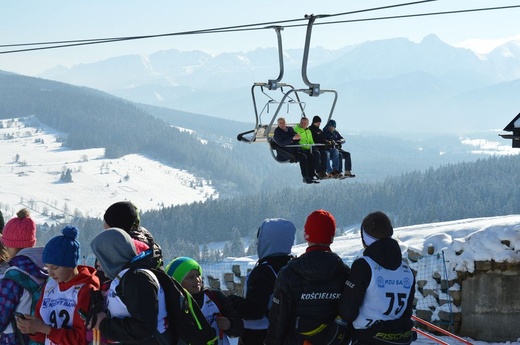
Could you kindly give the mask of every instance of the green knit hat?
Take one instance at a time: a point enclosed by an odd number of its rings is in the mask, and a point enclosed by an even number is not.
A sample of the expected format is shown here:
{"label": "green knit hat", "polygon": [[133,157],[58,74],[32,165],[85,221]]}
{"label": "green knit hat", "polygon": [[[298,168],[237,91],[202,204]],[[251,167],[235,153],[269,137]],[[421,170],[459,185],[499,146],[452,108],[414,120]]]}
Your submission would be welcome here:
{"label": "green knit hat", "polygon": [[202,276],[202,271],[201,267],[194,259],[187,257],[179,257],[174,259],[171,263],[166,266],[166,271],[168,275],[174,278],[177,282],[181,283],[191,270],[198,270],[200,275]]}

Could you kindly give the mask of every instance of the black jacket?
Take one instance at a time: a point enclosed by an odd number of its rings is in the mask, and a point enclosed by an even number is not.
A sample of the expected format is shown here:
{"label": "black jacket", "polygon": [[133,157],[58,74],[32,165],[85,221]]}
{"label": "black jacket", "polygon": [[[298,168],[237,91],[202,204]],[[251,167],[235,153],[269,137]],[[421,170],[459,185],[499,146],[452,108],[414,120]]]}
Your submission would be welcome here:
{"label": "black jacket", "polygon": [[[274,132],[274,139],[277,144],[281,146],[292,145],[298,145],[300,141],[296,140],[292,140],[296,133],[293,128],[288,125],[286,132],[279,127],[277,127]],[[287,147],[282,150],[277,150],[277,155],[279,159],[284,160],[292,158],[286,153],[287,151],[289,154],[296,155],[300,151],[300,147]]]}
{"label": "black jacket", "polygon": [[[313,138],[314,142],[317,144],[327,144],[327,140],[325,138],[323,130],[313,124],[312,123],[309,127],[310,132],[311,131]],[[319,149],[325,149],[328,147],[324,146],[326,147],[319,147]]]}
{"label": "black jacket", "polygon": [[[289,255],[282,255],[278,256],[269,256],[259,261],[249,275],[247,282],[246,298],[234,295],[228,296],[236,310],[242,319],[247,320],[257,320],[269,315],[269,305],[274,288],[276,277],[273,271],[278,274],[281,268],[285,266],[293,257]],[[267,330],[260,330],[256,331],[244,329],[240,338],[240,344],[251,344],[257,340],[260,345],[263,341]]]}
{"label": "black jacket", "polygon": [[292,256],[288,255],[276,256],[267,257],[259,261],[255,267],[250,273],[247,283],[246,299],[235,295],[228,296],[237,312],[243,319],[250,320],[260,319],[265,315],[269,315],[268,305],[273,291],[276,278],[273,272],[273,270],[277,273],[288,263]]}
{"label": "black jacket", "polygon": [[100,330],[102,335],[109,339],[117,340],[122,344],[132,344],[155,345],[160,343],[152,336],[156,333],[158,309],[158,295],[159,287],[154,279],[146,272],[133,268],[155,268],[158,259],[149,251],[150,255],[143,255],[143,258],[128,265],[129,271],[124,275],[116,289],[117,294],[125,305],[132,317],[118,318],[106,318],[100,324]]}
{"label": "black jacket", "polygon": [[305,254],[291,261],[280,272],[275,286],[272,309],[269,315],[269,328],[265,342],[269,345],[294,344],[302,344],[303,340],[301,333],[315,329],[322,324],[332,322],[338,315],[338,301],[350,270],[338,255],[325,249],[327,247],[310,247]]}

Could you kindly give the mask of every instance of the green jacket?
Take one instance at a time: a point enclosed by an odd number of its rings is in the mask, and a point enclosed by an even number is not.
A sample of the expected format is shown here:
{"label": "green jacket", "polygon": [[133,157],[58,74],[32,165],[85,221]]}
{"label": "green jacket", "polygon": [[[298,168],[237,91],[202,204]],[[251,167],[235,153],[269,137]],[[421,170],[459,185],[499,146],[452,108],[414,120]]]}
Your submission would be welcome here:
{"label": "green jacket", "polygon": [[[312,133],[309,128],[305,129],[304,129],[298,124],[294,127],[294,131],[301,136],[299,143],[299,144],[304,146],[300,147],[303,149],[301,150],[310,150],[311,148],[310,144],[311,145],[315,144],[313,138]],[[310,146],[305,146],[305,145],[309,145]]]}

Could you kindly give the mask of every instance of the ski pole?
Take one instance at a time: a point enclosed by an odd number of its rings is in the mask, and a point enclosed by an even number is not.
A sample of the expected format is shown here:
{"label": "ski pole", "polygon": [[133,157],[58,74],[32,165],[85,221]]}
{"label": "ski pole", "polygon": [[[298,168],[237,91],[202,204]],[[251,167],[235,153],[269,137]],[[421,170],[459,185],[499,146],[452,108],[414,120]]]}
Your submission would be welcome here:
{"label": "ski pole", "polygon": [[467,345],[473,345],[472,343],[467,341],[460,337],[456,336],[456,335],[437,326],[422,319],[412,315],[412,319],[421,323],[439,332],[449,336]]}
{"label": "ski pole", "polygon": [[429,338],[429,339],[433,340],[439,344],[444,345],[450,345],[449,343],[442,341],[444,340],[439,339],[432,335],[424,331],[420,330],[416,328],[413,328],[413,330],[425,337]]}

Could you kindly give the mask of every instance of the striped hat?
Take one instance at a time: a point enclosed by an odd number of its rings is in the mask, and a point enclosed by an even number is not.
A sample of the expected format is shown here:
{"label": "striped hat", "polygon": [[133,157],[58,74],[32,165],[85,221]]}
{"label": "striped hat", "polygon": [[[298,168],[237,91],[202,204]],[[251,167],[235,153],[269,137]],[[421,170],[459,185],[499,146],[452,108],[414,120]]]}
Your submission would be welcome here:
{"label": "striped hat", "polygon": [[201,267],[194,259],[187,257],[179,257],[174,259],[171,263],[166,266],[166,271],[168,275],[174,278],[177,282],[181,283],[191,270],[198,270],[200,275],[202,276],[202,271]]}

